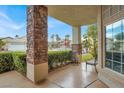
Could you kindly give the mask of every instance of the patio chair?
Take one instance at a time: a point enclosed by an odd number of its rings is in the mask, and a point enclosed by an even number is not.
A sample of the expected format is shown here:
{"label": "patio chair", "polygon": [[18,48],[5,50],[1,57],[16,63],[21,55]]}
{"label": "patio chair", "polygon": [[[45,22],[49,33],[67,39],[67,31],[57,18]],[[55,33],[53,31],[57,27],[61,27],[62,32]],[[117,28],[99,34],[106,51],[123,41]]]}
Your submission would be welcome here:
{"label": "patio chair", "polygon": [[94,58],[94,61],[87,61],[86,64],[86,72],[87,70],[87,65],[90,65],[95,67],[95,70],[97,74],[98,72],[96,66],[98,64],[96,60]]}

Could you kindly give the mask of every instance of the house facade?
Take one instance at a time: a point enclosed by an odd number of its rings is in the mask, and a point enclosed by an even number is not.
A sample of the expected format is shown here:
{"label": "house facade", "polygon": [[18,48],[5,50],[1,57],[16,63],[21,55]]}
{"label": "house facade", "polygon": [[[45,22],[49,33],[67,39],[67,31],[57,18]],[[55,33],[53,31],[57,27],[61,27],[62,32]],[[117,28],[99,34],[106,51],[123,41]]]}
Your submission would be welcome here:
{"label": "house facade", "polygon": [[25,36],[23,37],[18,37],[14,38],[10,37],[0,38],[6,43],[4,47],[4,51],[26,51],[27,47],[26,46],[27,41]]}
{"label": "house facade", "polygon": [[48,74],[48,27],[47,16],[49,15],[72,26],[72,33],[73,31],[72,40],[72,45],[73,57],[75,57],[75,54],[80,54],[82,53],[81,34],[81,26],[83,25],[87,25],[93,23],[97,23],[98,37],[98,64],[97,68],[99,69],[98,76],[98,78],[110,87],[124,87],[124,34],[124,6],[115,5],[111,5],[103,6],[98,5],[91,6],[93,5],[85,6],[72,6],[74,5],[68,6],[67,5],[61,6],[55,6],[57,5],[49,6],[50,5],[46,6],[41,5],[39,6],[28,6],[27,13],[27,78],[35,83],[36,83],[46,78]]}
{"label": "house facade", "polygon": [[[3,47],[3,51],[24,51],[24,53],[27,49],[27,40],[26,36],[22,36],[24,37],[14,37],[16,38],[11,37],[7,37],[1,38],[3,42],[4,41],[5,42],[5,46]],[[64,39],[57,41],[56,40],[54,41],[49,41],[48,44],[48,48],[50,51],[53,50],[71,50],[71,40],[67,40]],[[57,45],[55,47],[51,45],[54,45],[52,44]]]}

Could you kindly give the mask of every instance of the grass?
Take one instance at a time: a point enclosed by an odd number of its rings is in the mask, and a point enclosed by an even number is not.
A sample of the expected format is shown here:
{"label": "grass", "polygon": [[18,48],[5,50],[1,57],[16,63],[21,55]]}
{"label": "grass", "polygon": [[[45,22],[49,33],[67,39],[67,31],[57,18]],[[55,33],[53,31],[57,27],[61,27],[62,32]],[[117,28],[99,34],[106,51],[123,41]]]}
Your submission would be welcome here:
{"label": "grass", "polygon": [[82,62],[86,62],[92,60],[93,58],[93,56],[89,53],[85,54],[83,54],[82,57]]}

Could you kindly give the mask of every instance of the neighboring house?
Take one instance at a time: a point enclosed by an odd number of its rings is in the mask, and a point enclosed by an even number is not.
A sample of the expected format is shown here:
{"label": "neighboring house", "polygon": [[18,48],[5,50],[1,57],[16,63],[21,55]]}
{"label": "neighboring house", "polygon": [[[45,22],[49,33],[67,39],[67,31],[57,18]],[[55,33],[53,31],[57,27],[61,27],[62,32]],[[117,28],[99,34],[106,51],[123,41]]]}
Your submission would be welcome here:
{"label": "neighboring house", "polygon": [[64,49],[68,50],[71,50],[71,40],[67,40],[63,39],[58,41],[55,40],[50,42],[49,40],[48,45],[48,49],[51,50],[66,50]]}
{"label": "neighboring house", "polygon": [[[9,37],[1,38],[6,44],[4,47],[4,51],[26,51],[27,47],[26,46],[27,40],[25,36],[21,37],[14,37],[16,38]],[[64,50],[66,49],[64,48],[71,49],[71,40],[67,41],[63,39],[63,40],[58,41],[58,42],[58,43],[57,42],[57,41],[53,42],[56,43],[55,42],[57,43],[58,44],[61,45],[57,47],[57,50]],[[48,47],[51,51],[51,49],[52,45],[51,47],[52,43],[52,42],[48,42],[49,47]]]}
{"label": "neighboring house", "polygon": [[7,51],[26,51],[26,43],[27,41],[25,36],[21,37],[18,37],[14,38],[10,37],[0,38],[7,44],[4,46],[4,50]]}

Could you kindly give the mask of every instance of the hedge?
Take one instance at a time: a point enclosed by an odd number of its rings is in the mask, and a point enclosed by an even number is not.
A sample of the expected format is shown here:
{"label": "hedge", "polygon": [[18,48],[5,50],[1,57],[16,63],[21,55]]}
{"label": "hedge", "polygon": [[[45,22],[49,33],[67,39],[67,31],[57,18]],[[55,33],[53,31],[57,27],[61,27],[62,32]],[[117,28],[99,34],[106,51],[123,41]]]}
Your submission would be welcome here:
{"label": "hedge", "polygon": [[[0,72],[10,71],[12,70],[16,70],[24,75],[26,75],[26,53],[22,52],[3,52],[5,53],[0,53]],[[49,51],[48,54],[48,61],[49,69],[51,69],[57,66],[58,64],[61,65],[64,63],[66,63],[71,62],[72,56],[72,51]]]}
{"label": "hedge", "polygon": [[12,54],[15,67],[15,70],[19,72],[24,75],[26,75],[26,53],[22,52],[16,52],[12,53]]}
{"label": "hedge", "polygon": [[13,70],[14,69],[14,65],[13,60],[12,53],[8,52],[1,52],[0,55],[0,73],[7,71]]}
{"label": "hedge", "polygon": [[48,61],[49,69],[51,69],[57,66],[58,64],[61,65],[64,63],[66,63],[71,62],[72,58],[72,51],[49,51],[48,54]]}

